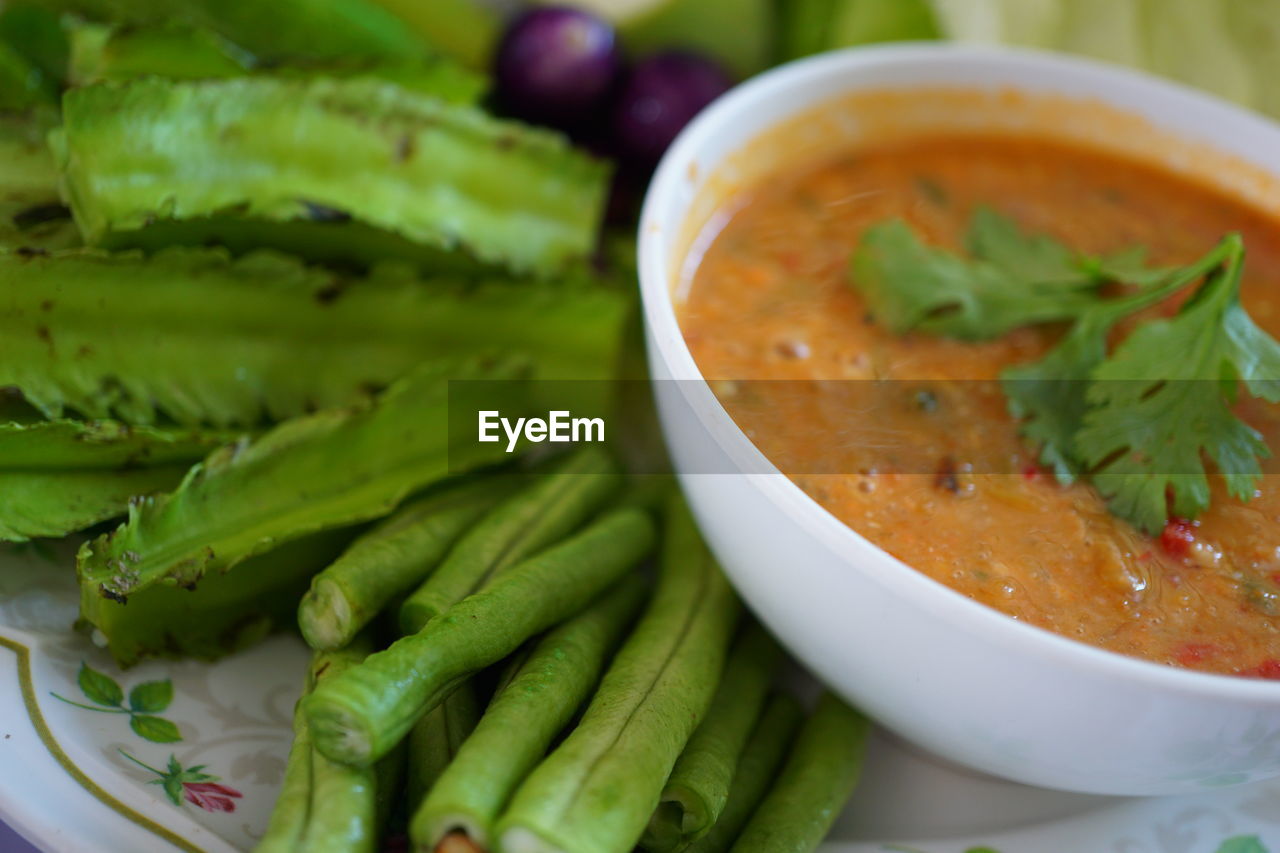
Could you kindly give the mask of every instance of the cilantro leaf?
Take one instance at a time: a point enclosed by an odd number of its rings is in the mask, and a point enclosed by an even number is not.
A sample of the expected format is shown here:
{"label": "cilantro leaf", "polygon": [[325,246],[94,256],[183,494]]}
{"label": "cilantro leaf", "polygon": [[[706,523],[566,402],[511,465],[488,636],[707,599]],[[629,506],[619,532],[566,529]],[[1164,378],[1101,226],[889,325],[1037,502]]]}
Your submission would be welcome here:
{"label": "cilantro leaf", "polygon": [[1141,248],[1103,257],[1080,255],[1048,236],[1025,234],[1014,221],[987,207],[977,208],[966,239],[971,258],[924,244],[904,221],[895,219],[868,228],[851,258],[851,284],[863,294],[874,316],[897,334],[915,330],[971,341],[993,339],[1021,326],[1072,319],[1102,300],[1101,286],[1113,280],[1148,286],[1162,279],[1168,272],[1145,267]]}
{"label": "cilantro leaf", "polygon": [[[852,283],[864,295],[875,317],[899,334],[915,329],[965,340],[981,340],[999,337],[1016,327],[1070,318],[1094,302],[1100,282],[1078,268],[1072,276],[1046,281],[1028,281],[1014,272],[1021,266],[1035,264],[1051,265],[1046,256],[1036,259],[1037,250],[1009,246],[993,249],[1008,267],[983,259],[968,260],[952,252],[923,244],[910,227],[902,220],[890,220],[867,229],[851,260]],[[987,233],[982,240],[998,239]]]}
{"label": "cilantro leaf", "polygon": [[1069,484],[1080,476],[1082,467],[1074,454],[1075,438],[1088,407],[1086,396],[1089,374],[1105,359],[1107,334],[1113,322],[1111,314],[1094,311],[1083,315],[1064,336],[1060,342],[1039,361],[1005,369],[1000,378],[1012,416],[1023,419],[1022,435],[1040,446],[1039,461],[1053,471],[1059,482]]}
{"label": "cilantro leaf", "polygon": [[[1238,301],[1244,243],[1232,234],[1197,262],[1175,270],[1148,267],[1140,247],[1104,256],[1079,255],[1049,237],[1024,234],[1013,221],[987,208],[976,210],[966,242],[972,258],[924,244],[904,221],[893,220],[868,228],[850,260],[851,284],[862,292],[875,317],[898,334],[913,330],[973,341],[998,337],[1017,327],[1063,320],[1074,321],[1062,339],[1039,361],[1006,369],[1001,377],[1011,413],[1022,420],[1022,434],[1039,445],[1039,458],[1064,484],[1087,476],[1106,498],[1112,511],[1151,534],[1160,531],[1170,511],[1190,519],[1209,507],[1208,459],[1219,469],[1233,497],[1249,499],[1261,474],[1260,460],[1271,455],[1261,435],[1236,417],[1230,408],[1240,385],[1257,398],[1280,403],[1280,344],[1255,325]],[[1174,318],[1144,323],[1108,357],[1108,337],[1119,321],[1203,279],[1203,283]],[[1112,298],[1102,291],[1108,281],[1137,285],[1138,291]]]}
{"label": "cilantro leaf", "polygon": [[[1190,519],[1209,507],[1210,494],[1204,455],[1212,459],[1226,480],[1230,494],[1242,500],[1249,498],[1262,471],[1258,460],[1271,455],[1261,435],[1235,416],[1231,408],[1238,379],[1245,378],[1249,391],[1273,389],[1274,379],[1261,373],[1275,357],[1280,364],[1280,348],[1249,321],[1242,325],[1238,309],[1243,245],[1237,234],[1220,243],[1228,255],[1222,267],[1210,273],[1198,291],[1172,319],[1148,322],[1134,331],[1111,356],[1094,369],[1087,392],[1088,409],[1076,438],[1076,448],[1113,512],[1153,535],[1165,525],[1171,495],[1173,513]],[[1241,349],[1245,345],[1261,347],[1262,356]]]}
{"label": "cilantro leaf", "polygon": [[[1100,302],[1083,311],[1061,340],[1039,361],[1007,368],[1000,376],[1010,412],[1023,421],[1022,434],[1040,446],[1039,462],[1052,469],[1060,483],[1069,484],[1082,476],[1088,464],[1078,457],[1074,443],[1090,405],[1086,395],[1094,371],[1107,359],[1107,337],[1118,321],[1165,299],[1200,278],[1219,264],[1227,252],[1221,245],[1192,265],[1173,271],[1139,268],[1144,253],[1139,250],[1097,259],[1099,271],[1123,269],[1127,280],[1146,278],[1148,289],[1127,297]],[[1266,335],[1252,326],[1253,333],[1241,330],[1241,336]]]}
{"label": "cilantro leaf", "polygon": [[1064,245],[1045,235],[1025,235],[1013,220],[1000,214],[989,207],[983,206],[975,209],[967,238],[967,246],[973,257],[989,261],[1023,285],[1029,282],[1080,281],[1083,276],[1086,284],[1091,282],[1074,253]]}

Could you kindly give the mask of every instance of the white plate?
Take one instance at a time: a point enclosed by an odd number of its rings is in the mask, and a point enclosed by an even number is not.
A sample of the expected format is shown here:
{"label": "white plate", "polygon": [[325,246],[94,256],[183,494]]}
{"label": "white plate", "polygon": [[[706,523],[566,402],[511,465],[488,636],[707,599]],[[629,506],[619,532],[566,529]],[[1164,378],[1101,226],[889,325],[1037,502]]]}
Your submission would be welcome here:
{"label": "white plate", "polygon": [[[0,818],[41,848],[54,851],[250,850],[264,828],[289,748],[291,711],[308,655],[301,641],[283,635],[220,663],[150,662],[121,673],[104,653],[69,628],[76,615],[76,592],[67,549],[49,559],[33,553],[13,555],[5,545],[0,553]],[[823,853],[961,853],[979,846],[1005,853],[1217,853],[1227,838],[1255,835],[1264,847],[1243,847],[1230,853],[1280,853],[1280,781],[1185,797],[1126,800],[1060,793],[1008,783],[954,768],[879,733],[873,742],[862,785]],[[162,687],[138,694],[155,711],[136,727],[155,736],[172,736],[174,725],[182,740],[156,743],[136,734],[128,711],[109,711],[82,690],[76,679],[83,663],[118,685],[124,706],[139,684],[170,681],[173,699],[165,704]],[[158,782],[172,760],[181,771],[204,765],[204,800],[212,812],[181,793],[175,805]],[[111,700],[109,683],[103,682],[96,698]]]}

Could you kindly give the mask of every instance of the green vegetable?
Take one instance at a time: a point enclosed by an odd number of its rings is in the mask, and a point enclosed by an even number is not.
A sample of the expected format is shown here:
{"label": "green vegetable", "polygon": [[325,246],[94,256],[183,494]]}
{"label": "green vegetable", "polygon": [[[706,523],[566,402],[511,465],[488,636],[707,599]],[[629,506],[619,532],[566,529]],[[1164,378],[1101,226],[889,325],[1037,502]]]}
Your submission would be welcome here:
{"label": "green vegetable", "polygon": [[945,0],[931,0],[943,32],[951,39],[985,44],[1002,43],[1065,50],[1162,74],[1275,115],[1280,111],[1280,101],[1273,86],[1280,43],[1280,3],[1275,0],[1232,0],[1223,3],[1200,0]]}
{"label": "green vegetable", "polygon": [[80,589],[80,627],[94,632],[120,666],[129,666],[143,659],[159,657],[213,660],[255,644],[275,629],[290,626],[297,603],[312,575],[338,555],[354,534],[351,530],[332,530],[299,539],[244,561],[234,572],[212,572],[192,589],[156,583],[131,595],[125,604],[103,597],[95,584],[82,581]]}
{"label": "green vegetable", "polygon": [[474,687],[470,681],[464,681],[461,685],[418,720],[409,734],[407,799],[410,804],[417,804],[433,789],[441,775],[451,763],[476,726],[480,715],[479,704]]}
{"label": "green vegetable", "polygon": [[0,40],[16,51],[43,75],[43,84],[55,93],[66,78],[69,46],[60,16],[39,0],[6,0],[0,12]]}
{"label": "green vegetable", "polygon": [[396,83],[406,89],[457,104],[475,104],[488,88],[485,79],[440,56],[417,59],[298,59],[259,64],[253,57],[211,31],[180,24],[160,24],[152,26],[115,26],[92,23],[77,23],[71,30],[70,78],[73,85],[82,86],[105,81],[122,81],[150,75],[179,79],[231,78],[260,73],[289,78],[307,75],[343,78],[367,76]]}
{"label": "green vegetable", "polygon": [[315,755],[304,717],[296,707],[293,719],[293,738],[286,762],[283,780],[275,801],[265,833],[254,848],[255,853],[294,853],[305,831],[311,803],[311,780]]}
{"label": "green vegetable", "polygon": [[980,208],[974,217],[968,240],[972,258],[967,259],[949,251],[923,244],[905,222],[894,219],[867,229],[851,260],[851,284],[864,295],[875,318],[899,334],[915,330],[967,340],[982,340],[998,337],[1020,326],[1070,319],[1100,301],[1103,285],[1118,279],[1130,283],[1147,283],[1159,272],[1141,268],[1141,256],[1130,253],[1104,258],[1078,255],[1048,237],[1024,235],[1014,223],[988,208]]}
{"label": "green vegetable", "polygon": [[265,59],[300,57],[331,58],[365,57],[372,58],[416,58],[429,53],[429,48],[405,24],[371,0],[180,0],[43,0],[47,6],[82,13],[89,18],[133,25],[154,25],[175,22],[211,30],[256,56]]}
{"label": "green vegetable", "polygon": [[214,32],[169,22],[152,26],[116,26],[78,21],[70,27],[70,60],[68,76],[72,86],[83,86],[108,80],[124,80],[146,75],[188,79],[228,78],[247,74],[254,64],[254,58]]}
{"label": "green vegetable", "polygon": [[779,46],[782,59],[793,59],[824,51],[870,43],[891,41],[933,39],[939,37],[938,24],[927,0],[778,0],[780,22]]}
{"label": "green vegetable", "polygon": [[723,853],[728,850],[775,778],[804,716],[800,703],[787,693],[776,693],[769,699],[744,748],[733,777],[728,799],[718,819],[704,836],[685,849],[689,853]]}
{"label": "green vegetable", "polygon": [[407,495],[447,476],[484,464],[502,453],[488,445],[473,445],[451,435],[447,425],[449,379],[510,378],[513,366],[473,364],[455,368],[427,364],[393,385],[371,405],[343,410],[330,410],[284,423],[250,444],[222,448],[192,470],[174,493],[131,505],[128,522],[115,531],[83,545],[77,558],[81,583],[119,601],[156,583],[193,586],[207,573],[227,571],[245,559],[303,535],[367,520],[390,512]]}
{"label": "green vegetable", "polygon": [[414,634],[432,619],[514,565],[563,539],[591,517],[621,485],[621,477],[608,454],[589,446],[572,455],[556,469],[494,508],[456,544],[436,571],[403,602],[398,615],[402,634]]}
{"label": "green vegetable", "polygon": [[40,71],[7,43],[0,41],[0,110],[8,112],[20,112],[42,103],[52,103],[56,101],[55,93],[46,83]]}
{"label": "green vegetable", "polygon": [[312,807],[307,829],[296,850],[300,853],[327,853],[337,850],[365,853],[374,853],[379,835],[377,814],[376,768],[355,767],[333,762],[318,752],[312,756]]}
{"label": "green vegetable", "polygon": [[[896,220],[868,229],[852,260],[853,281],[880,320],[899,333],[914,329],[973,341],[993,337],[1020,326],[1067,319],[1075,322],[1058,344],[1038,362],[1008,368],[1001,379],[1013,414],[1024,419],[1023,433],[1040,445],[1040,458],[1065,483],[1086,475],[1106,498],[1112,511],[1149,534],[1159,532],[1170,514],[1193,518],[1209,506],[1209,484],[1202,456],[1213,460],[1236,499],[1249,500],[1262,473],[1259,459],[1271,456],[1262,436],[1231,413],[1240,380],[1252,396],[1280,403],[1280,346],[1250,319],[1238,300],[1244,247],[1238,235],[1230,235],[1198,262],[1176,270],[1144,269],[1140,249],[1103,257],[1079,256],[1049,238],[1023,235],[1010,220],[980,209],[969,232],[970,259],[922,244],[906,224]],[[1203,277],[1204,282],[1175,318],[1144,323],[1108,357],[1107,335],[1120,320],[1170,296]],[[1137,293],[1109,297],[1101,286],[1115,280],[1138,285]]]}
{"label": "green vegetable", "polygon": [[1234,497],[1243,501],[1251,498],[1263,471],[1258,460],[1272,455],[1260,434],[1230,411],[1240,383],[1252,395],[1272,403],[1280,402],[1280,344],[1255,325],[1238,300],[1244,248],[1239,235],[1230,235],[1222,244],[1228,256],[1221,267],[1213,271],[1174,318],[1143,323],[1092,374],[1087,393],[1089,408],[1076,439],[1077,451],[1091,470],[1091,478],[1114,512],[1152,535],[1164,527],[1170,507],[1167,496],[1172,495],[1172,514],[1192,519],[1210,505],[1210,490],[1203,457],[1212,459]]}
{"label": "green vegetable", "polygon": [[4,412],[0,410],[0,470],[59,470],[136,468],[197,461],[215,448],[233,442],[246,434],[242,431],[142,426],[134,426],[111,420],[84,421],[64,418],[54,420],[4,421]]}
{"label": "green vegetable", "polygon": [[860,776],[869,724],[866,718],[827,692],[822,696],[813,714],[801,729],[791,754],[772,788],[760,804],[732,848],[733,853],[809,853],[817,849],[855,787]]}
{"label": "green vegetable", "polygon": [[644,599],[645,585],[635,574],[623,580],[580,615],[547,633],[509,674],[473,732],[413,815],[409,833],[417,850],[433,850],[450,832],[461,831],[482,848],[492,847],[494,824],[512,793],[544,755],[552,740],[569,722],[595,686],[608,656],[628,628]]}
{"label": "green vegetable", "polygon": [[782,649],[758,623],[752,623],[735,643],[709,710],[677,761],[663,789],[660,802],[649,823],[643,845],[649,851],[668,851],[678,849],[706,834],[717,821],[727,802],[737,766],[748,738],[760,714],[773,676],[783,657]]}
{"label": "green vegetable", "polygon": [[378,4],[394,14],[427,43],[471,69],[484,71],[489,68],[492,53],[501,31],[502,21],[498,13],[491,5],[473,0],[435,0],[425,3],[414,0],[375,0]]}
{"label": "green vegetable", "polygon": [[182,479],[189,465],[181,464],[125,470],[94,469],[0,470],[0,541],[22,541],[42,537],[61,537],[125,514],[133,498],[161,493],[174,488]]}
{"label": "green vegetable", "polygon": [[0,249],[53,250],[80,245],[80,239],[67,208],[62,205],[58,190],[58,172],[44,137],[52,123],[52,117],[38,112],[27,115],[0,114]]}
{"label": "green vegetable", "polygon": [[396,256],[432,268],[474,269],[478,263],[552,276],[583,260],[595,245],[607,188],[607,166],[575,151],[556,134],[491,118],[475,108],[453,105],[372,79],[243,78],[185,83],[146,78],[125,84],[102,84],[68,91],[63,104],[64,126],[53,139],[70,205],[87,243],[115,248],[222,242],[238,250],[270,245],[317,259],[365,263]]}
{"label": "green vegetable", "polygon": [[582,610],[649,550],[654,528],[645,514],[626,510],[612,513],[566,541],[523,562],[427,624],[419,633],[398,640],[388,649],[372,656],[360,667],[324,686],[308,699],[307,710],[318,748],[334,760],[365,765],[389,751],[408,731],[417,719],[441,701],[462,679],[510,654],[531,636]]}
{"label": "green vegetable", "polygon": [[334,563],[312,579],[311,585],[299,608],[298,623],[305,640],[315,649],[341,648],[391,601],[404,593],[435,568],[453,542],[491,506],[514,488],[512,478],[500,476],[449,484],[403,506],[389,518],[356,540]]}
{"label": "green vegetable", "polygon": [[838,0],[831,30],[831,48],[848,47],[869,43],[908,40],[935,39],[940,35],[934,15],[927,0]]}
{"label": "green vegetable", "polygon": [[[375,796],[376,780],[374,771],[347,767],[329,762],[313,751],[300,699],[293,718],[294,738],[286,765],[284,780],[265,834],[255,849],[256,853],[291,853],[302,850],[372,850],[377,837]],[[317,684],[359,664],[373,648],[368,635],[361,635],[344,649],[314,654],[308,670],[303,696],[312,691]]]}
{"label": "green vegetable", "polygon": [[1040,461],[1053,469],[1060,482],[1069,483],[1087,473],[1077,451],[1076,440],[1089,406],[1086,396],[1090,377],[1106,357],[1108,335],[1118,322],[1142,309],[1159,303],[1207,274],[1226,258],[1226,247],[1221,245],[1195,263],[1169,273],[1159,282],[1137,294],[1098,303],[1084,310],[1056,345],[1038,361],[1008,368],[1001,374],[1002,385],[1012,413],[1023,420],[1022,434],[1040,445]]}
{"label": "green vegetable", "polygon": [[497,827],[502,850],[554,850],[569,853],[627,853],[640,839],[675,762],[710,705],[739,612],[737,599],[704,545],[682,500],[673,500],[666,526],[659,585],[644,616],[613,662],[578,726],[520,787]]}
{"label": "green vegetable", "polygon": [[362,280],[311,267],[272,253],[259,253],[234,261],[212,250],[171,250],[149,259],[81,251],[36,258],[0,253],[0,386],[17,386],[46,417],[59,417],[68,406],[92,418],[115,415],[133,424],[155,423],[159,412],[180,423],[251,424],[357,402],[424,361],[506,351],[528,354],[538,378],[601,379],[611,377],[630,297],[601,287],[533,285],[528,283],[423,281],[388,267]]}

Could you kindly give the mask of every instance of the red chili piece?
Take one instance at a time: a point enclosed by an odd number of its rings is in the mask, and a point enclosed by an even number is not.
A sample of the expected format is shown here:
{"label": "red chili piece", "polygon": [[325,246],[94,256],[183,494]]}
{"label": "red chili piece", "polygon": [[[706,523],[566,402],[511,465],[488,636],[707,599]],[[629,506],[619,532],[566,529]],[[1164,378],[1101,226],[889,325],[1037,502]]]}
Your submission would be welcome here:
{"label": "red chili piece", "polygon": [[1189,552],[1192,545],[1195,541],[1195,522],[1180,518],[1172,518],[1167,523],[1160,537],[1160,544],[1166,552],[1176,557],[1185,557]]}

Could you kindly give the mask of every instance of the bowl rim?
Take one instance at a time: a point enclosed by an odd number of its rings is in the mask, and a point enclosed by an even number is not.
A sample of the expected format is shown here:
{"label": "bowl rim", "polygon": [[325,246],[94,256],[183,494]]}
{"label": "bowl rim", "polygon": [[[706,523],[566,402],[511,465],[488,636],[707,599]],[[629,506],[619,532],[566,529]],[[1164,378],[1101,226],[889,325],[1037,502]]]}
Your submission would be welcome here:
{"label": "bowl rim", "polygon": [[[698,387],[714,405],[697,414],[715,419],[715,426],[750,448],[771,474],[734,474],[751,478],[767,499],[856,571],[955,624],[961,624],[995,646],[1017,644],[1027,654],[1041,655],[1055,664],[1199,698],[1273,704],[1280,702],[1280,682],[1177,668],[1098,647],[1016,619],[968,597],[902,561],[846,525],[774,467],[719,404],[693,358],[680,327],[668,278],[675,265],[663,243],[662,214],[674,205],[674,197],[708,138],[725,135],[722,126],[761,101],[804,86],[808,81],[854,70],[906,63],[945,65],[983,63],[1005,66],[1010,88],[1020,88],[1019,70],[1078,73],[1095,91],[1090,96],[1109,104],[1107,83],[1115,83],[1223,117],[1224,122],[1208,125],[1203,142],[1220,149],[1223,132],[1219,125],[1246,126],[1250,133],[1271,137],[1280,150],[1280,123],[1206,93],[1148,73],[1094,60],[1034,49],[921,42],[853,47],[795,61],[765,72],[735,87],[703,111],[680,133],[659,164],[647,189],[640,217],[637,254],[643,314],[648,342],[676,380],[699,380]],[[755,137],[743,137],[733,150],[744,149]],[[810,102],[794,112],[792,117],[814,109]],[[1025,91],[1034,99],[1038,89],[1029,86]],[[897,92],[911,87],[893,86]]]}

